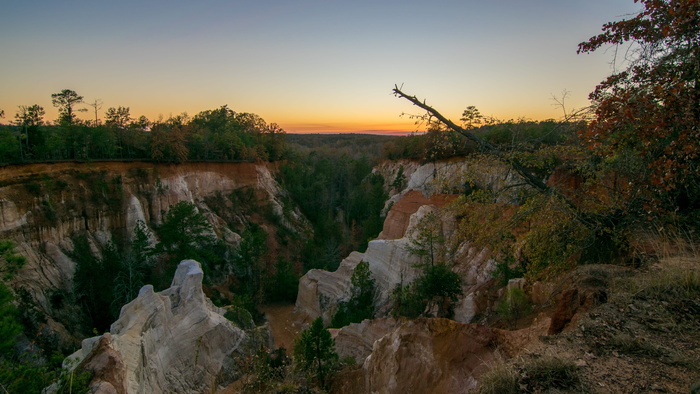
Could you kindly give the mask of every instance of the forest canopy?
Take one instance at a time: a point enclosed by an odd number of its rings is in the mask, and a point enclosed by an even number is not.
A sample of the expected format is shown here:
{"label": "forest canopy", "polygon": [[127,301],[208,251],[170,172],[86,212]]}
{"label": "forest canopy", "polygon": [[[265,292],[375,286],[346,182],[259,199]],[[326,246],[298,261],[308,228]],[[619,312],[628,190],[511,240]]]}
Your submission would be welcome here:
{"label": "forest canopy", "polygon": [[60,118],[53,123],[44,121],[45,109],[38,105],[20,106],[12,125],[0,126],[0,164],[13,164],[43,161],[76,160],[148,160],[177,163],[188,161],[272,161],[281,159],[285,153],[285,131],[274,123],[267,124],[260,116],[251,113],[235,112],[225,105],[213,110],[202,111],[191,118],[185,113],[162,120],[151,121],[143,116],[137,119],[131,117],[129,107],[108,108],[105,113],[105,120],[80,120],[75,116],[76,106],[82,103],[82,96],[65,88],[62,92],[52,95],[55,105],[59,107]]}

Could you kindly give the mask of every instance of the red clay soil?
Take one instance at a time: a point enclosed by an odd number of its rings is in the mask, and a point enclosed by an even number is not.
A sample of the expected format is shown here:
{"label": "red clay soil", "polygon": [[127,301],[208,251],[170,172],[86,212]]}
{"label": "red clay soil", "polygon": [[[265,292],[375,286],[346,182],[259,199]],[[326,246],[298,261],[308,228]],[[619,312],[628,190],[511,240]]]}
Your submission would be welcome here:
{"label": "red clay soil", "polygon": [[400,200],[393,205],[387,215],[383,229],[378,238],[379,239],[398,239],[403,237],[407,228],[411,216],[423,205],[434,205],[439,208],[442,208],[457,198],[457,195],[437,194],[427,198],[419,190],[410,190]]}
{"label": "red clay soil", "polygon": [[[70,171],[91,172],[105,171],[111,174],[122,174],[134,169],[156,169],[160,177],[165,177],[184,172],[209,171],[227,174],[235,174],[237,178],[241,180],[257,176],[256,166],[261,163],[247,163],[195,162],[179,164],[171,164],[135,161],[133,162],[106,161],[102,162],[73,162],[39,163],[23,165],[13,165],[0,167],[0,184],[11,180],[16,183],[40,174],[45,175],[58,174]],[[268,167],[272,164],[265,163]]]}
{"label": "red clay soil", "polygon": [[264,313],[270,325],[274,341],[274,348],[285,348],[289,354],[292,350],[294,346],[294,342],[301,331],[301,325],[295,312],[295,304],[287,305],[266,305],[259,308],[262,313]]}

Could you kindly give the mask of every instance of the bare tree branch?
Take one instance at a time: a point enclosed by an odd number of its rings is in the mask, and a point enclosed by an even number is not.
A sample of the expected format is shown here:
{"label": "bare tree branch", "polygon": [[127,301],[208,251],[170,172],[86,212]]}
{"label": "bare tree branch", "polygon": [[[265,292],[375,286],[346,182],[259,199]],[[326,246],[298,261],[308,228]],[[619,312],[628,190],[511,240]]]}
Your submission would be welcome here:
{"label": "bare tree branch", "polygon": [[477,144],[482,152],[490,154],[512,166],[515,171],[532,187],[542,192],[549,192],[551,188],[529,171],[515,158],[506,154],[496,146],[478,137],[472,133],[456,124],[428,105],[424,101],[420,101],[416,96],[410,96],[401,91],[396,84],[393,91],[396,96],[407,100],[427,112],[431,116],[435,118],[444,124],[449,128]]}
{"label": "bare tree branch", "polygon": [[444,124],[450,129],[462,135],[477,144],[482,152],[492,155],[507,164],[522,177],[526,184],[532,187],[539,192],[549,194],[557,197],[562,201],[571,209],[580,222],[587,226],[592,226],[591,222],[585,218],[583,214],[571,200],[557,190],[547,185],[539,178],[525,167],[516,157],[508,154],[496,146],[480,138],[471,132],[461,127],[450,120],[433,108],[417,98],[416,96],[411,96],[405,93],[395,84],[393,91],[395,96],[406,99],[413,104],[426,111],[428,115],[436,119]]}

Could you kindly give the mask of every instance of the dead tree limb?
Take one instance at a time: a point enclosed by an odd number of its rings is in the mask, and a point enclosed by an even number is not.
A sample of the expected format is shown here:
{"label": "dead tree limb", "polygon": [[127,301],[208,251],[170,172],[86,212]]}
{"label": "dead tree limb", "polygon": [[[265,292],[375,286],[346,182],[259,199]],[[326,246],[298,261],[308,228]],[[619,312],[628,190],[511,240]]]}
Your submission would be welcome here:
{"label": "dead tree limb", "polygon": [[456,124],[428,105],[424,101],[420,101],[416,96],[410,96],[401,91],[396,84],[393,91],[396,96],[407,100],[422,109],[452,130],[462,135],[477,144],[482,152],[490,154],[510,165],[530,186],[542,192],[549,192],[551,188],[529,171],[515,158],[506,154],[496,146],[478,137],[472,133]]}
{"label": "dead tree limb", "polygon": [[586,226],[590,227],[592,224],[574,203],[569,199],[557,190],[547,185],[539,178],[525,167],[516,157],[508,154],[496,146],[480,138],[468,130],[456,124],[435,109],[419,99],[415,96],[411,96],[405,93],[396,84],[393,90],[395,96],[405,99],[420,108],[452,130],[462,135],[468,139],[476,143],[482,152],[493,156],[507,164],[522,177],[526,184],[532,187],[539,192],[553,195],[561,199],[567,206],[573,210],[575,216]]}

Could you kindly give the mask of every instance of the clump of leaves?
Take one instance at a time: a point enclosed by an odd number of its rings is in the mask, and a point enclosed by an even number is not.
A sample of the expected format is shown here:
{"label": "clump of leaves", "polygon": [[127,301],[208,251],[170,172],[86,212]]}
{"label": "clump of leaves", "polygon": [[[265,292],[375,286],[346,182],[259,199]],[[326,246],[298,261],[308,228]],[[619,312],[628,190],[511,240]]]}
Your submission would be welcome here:
{"label": "clump of leaves", "polygon": [[16,274],[19,269],[23,267],[26,262],[26,258],[14,252],[15,245],[13,241],[7,240],[0,240],[0,276],[5,280],[9,280]]}
{"label": "clump of leaves", "polygon": [[515,265],[513,262],[514,258],[510,255],[504,255],[504,261],[497,262],[494,270],[492,274],[495,280],[502,286],[507,285],[510,279],[521,278],[524,276],[525,271],[522,265]]}
{"label": "clump of leaves", "polygon": [[526,195],[524,203],[519,206],[494,203],[494,195],[485,191],[479,191],[467,197],[456,201],[452,208],[459,219],[456,238],[472,240],[474,246],[485,247],[492,251],[494,258],[502,262],[496,273],[497,277],[504,282],[517,272],[530,279],[537,280],[571,268],[577,261],[595,235],[591,229],[583,225],[576,217],[574,212],[560,199],[555,196],[540,194]]}
{"label": "clump of leaves", "polygon": [[400,284],[397,284],[392,293],[392,299],[393,303],[391,313],[394,317],[403,316],[412,319],[419,317],[426,310],[426,302],[417,295],[413,290],[411,285],[404,285]]}
{"label": "clump of leaves", "polygon": [[12,302],[13,298],[14,298],[11,291],[5,284],[0,282],[0,353],[4,354],[12,349],[16,342],[16,338],[22,330],[22,327],[19,322],[17,309]]}
{"label": "clump of leaves", "polygon": [[628,19],[607,23],[603,27],[603,32],[578,45],[578,53],[589,53],[610,45],[632,44],[636,47],[627,69],[615,73],[599,84],[590,96],[596,118],[582,135],[584,141],[595,155],[603,159],[629,154],[636,156],[641,162],[626,178],[626,188],[619,190],[626,198],[628,208],[645,216],[672,212],[697,211],[700,192],[699,152],[697,142],[700,138],[700,102],[697,65],[700,60],[697,40],[700,23],[700,4],[696,1],[674,1],[640,0],[643,10]]}
{"label": "clump of leaves", "polygon": [[445,263],[439,263],[432,266],[426,266],[422,274],[412,283],[408,285],[397,284],[392,294],[393,300],[392,315],[397,316],[404,316],[410,318],[415,318],[422,315],[430,315],[434,314],[438,317],[444,317],[451,318],[454,313],[454,306],[459,296],[463,294],[462,289],[462,281],[459,275],[451,270]]}

